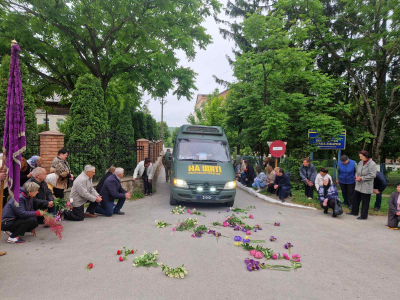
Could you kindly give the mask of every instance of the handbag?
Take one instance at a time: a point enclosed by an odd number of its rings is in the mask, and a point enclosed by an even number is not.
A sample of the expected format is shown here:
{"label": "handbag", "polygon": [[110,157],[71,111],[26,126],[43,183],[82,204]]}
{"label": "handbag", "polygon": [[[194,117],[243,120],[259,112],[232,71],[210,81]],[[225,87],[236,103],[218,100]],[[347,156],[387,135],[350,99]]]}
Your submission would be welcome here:
{"label": "handbag", "polygon": [[335,201],[334,214],[338,216],[342,214],[343,214],[343,210],[341,204],[341,202],[339,198],[336,198]]}

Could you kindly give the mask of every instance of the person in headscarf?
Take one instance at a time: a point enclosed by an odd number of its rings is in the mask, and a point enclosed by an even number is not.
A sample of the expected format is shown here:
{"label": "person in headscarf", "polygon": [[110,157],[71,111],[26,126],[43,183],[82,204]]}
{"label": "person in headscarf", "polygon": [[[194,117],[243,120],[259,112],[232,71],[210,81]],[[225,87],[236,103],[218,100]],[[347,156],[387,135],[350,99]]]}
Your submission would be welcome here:
{"label": "person in headscarf", "polygon": [[40,156],[32,156],[31,158],[27,160],[28,165],[33,169],[37,168],[40,164]]}
{"label": "person in headscarf", "polygon": [[337,216],[334,212],[335,202],[338,197],[338,192],[336,188],[332,183],[331,185],[331,181],[329,178],[325,178],[323,182],[323,185],[319,187],[318,193],[321,206],[324,210],[325,215],[326,214],[328,213],[328,209],[331,208],[333,211],[332,217],[337,217]]}
{"label": "person in headscarf", "polygon": [[56,185],[57,179],[58,179],[58,175],[55,173],[51,173],[47,175],[45,180],[47,184],[48,187],[52,193],[54,197],[55,199],[56,197],[54,195],[54,190],[53,190]]}

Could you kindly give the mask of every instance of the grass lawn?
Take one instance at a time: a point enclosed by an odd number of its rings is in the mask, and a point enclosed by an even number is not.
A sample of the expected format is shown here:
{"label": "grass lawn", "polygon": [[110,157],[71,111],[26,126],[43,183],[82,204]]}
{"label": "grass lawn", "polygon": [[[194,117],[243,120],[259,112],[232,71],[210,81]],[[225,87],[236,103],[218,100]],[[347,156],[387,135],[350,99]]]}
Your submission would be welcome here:
{"label": "grass lawn", "polygon": [[[311,200],[307,199],[304,194],[304,190],[292,190],[293,197],[286,198],[287,200],[293,203],[306,206],[314,207],[321,210],[320,202],[317,198],[316,192],[314,192],[314,198]],[[382,199],[381,209],[375,213],[374,206],[376,198],[373,194],[371,197],[369,215],[374,215],[387,216],[389,207],[388,204],[389,196],[385,196],[386,189]],[[260,193],[269,196],[273,194],[268,193],[266,189],[264,189]],[[350,212],[347,206],[343,206],[343,213]],[[341,194],[339,191],[339,196],[343,202],[343,199]]]}

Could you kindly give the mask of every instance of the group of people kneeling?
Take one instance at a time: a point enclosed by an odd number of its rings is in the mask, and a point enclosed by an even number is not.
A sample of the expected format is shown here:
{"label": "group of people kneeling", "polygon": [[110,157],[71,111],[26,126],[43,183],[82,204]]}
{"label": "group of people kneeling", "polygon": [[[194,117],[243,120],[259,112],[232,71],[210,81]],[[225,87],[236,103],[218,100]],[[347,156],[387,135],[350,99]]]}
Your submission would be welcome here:
{"label": "group of people kneeling", "polygon": [[[121,215],[125,215],[121,210],[124,204],[125,200],[131,198],[131,194],[122,188],[121,179],[124,175],[124,168],[111,167],[94,188],[92,180],[96,173],[95,167],[91,165],[86,165],[83,171],[73,182],[70,194],[70,201],[72,204],[72,210],[66,210],[60,213],[65,220],[78,221],[82,221],[87,217],[96,218],[98,213],[111,218],[114,214]],[[46,170],[40,167],[37,167],[32,170],[30,178],[26,181],[20,189],[19,200],[19,204],[12,197],[8,200],[3,209],[1,229],[9,235],[7,242],[12,243],[22,243],[26,242],[22,238],[26,232],[30,232],[36,237],[36,229],[39,224],[43,224],[43,214],[44,210],[55,215],[54,201],[56,196],[54,193],[54,187],[56,183],[51,184],[48,178],[51,174],[47,175]],[[153,167],[149,159],[146,159],[139,163],[134,172],[133,181],[135,181],[137,175],[140,175],[145,183],[144,186],[146,195],[151,195],[151,183],[153,176]],[[84,213],[84,207],[87,202],[90,204]],[[4,171],[0,176],[3,181],[5,177]],[[68,155],[66,151],[65,160]],[[116,204],[114,200],[118,200]]]}

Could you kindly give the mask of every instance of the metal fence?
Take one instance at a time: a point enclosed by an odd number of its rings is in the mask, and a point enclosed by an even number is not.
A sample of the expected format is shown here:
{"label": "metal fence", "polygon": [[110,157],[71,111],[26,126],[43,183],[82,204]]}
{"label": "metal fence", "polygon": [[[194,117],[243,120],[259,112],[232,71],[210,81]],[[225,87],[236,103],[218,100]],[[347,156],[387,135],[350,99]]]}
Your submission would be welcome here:
{"label": "metal fence", "polygon": [[26,151],[23,152],[22,156],[26,158],[27,159],[31,158],[33,156],[40,156],[40,140],[38,136],[37,136],[34,138],[27,137],[26,142]]}
{"label": "metal fence", "polygon": [[68,145],[67,147],[69,155],[68,160],[71,168],[71,172],[76,176],[80,174],[83,170],[85,165],[89,164],[96,167],[96,175],[93,180],[100,179],[110,166],[122,167],[125,171],[125,175],[132,175],[137,164],[137,156],[142,157],[144,156],[144,146],[137,146],[136,143],[130,141],[131,137],[117,134],[110,132],[108,132],[97,136],[93,140],[78,144]]}

